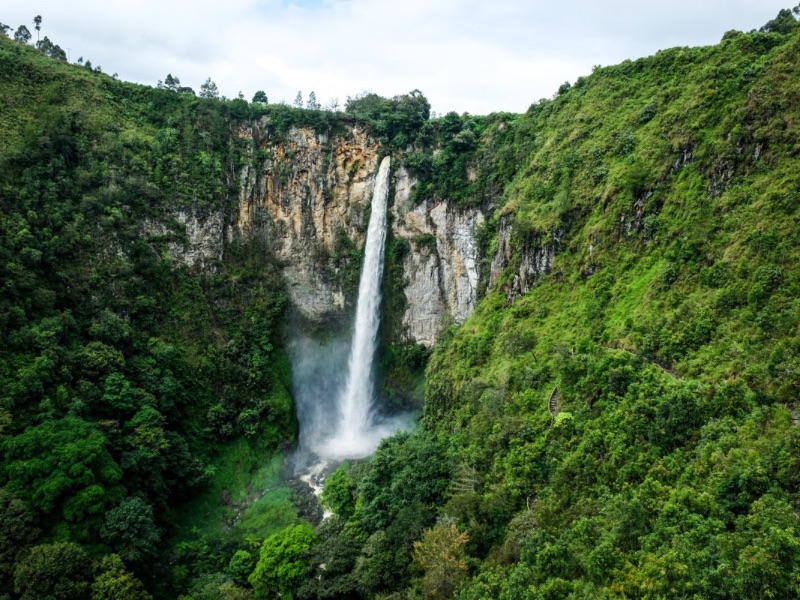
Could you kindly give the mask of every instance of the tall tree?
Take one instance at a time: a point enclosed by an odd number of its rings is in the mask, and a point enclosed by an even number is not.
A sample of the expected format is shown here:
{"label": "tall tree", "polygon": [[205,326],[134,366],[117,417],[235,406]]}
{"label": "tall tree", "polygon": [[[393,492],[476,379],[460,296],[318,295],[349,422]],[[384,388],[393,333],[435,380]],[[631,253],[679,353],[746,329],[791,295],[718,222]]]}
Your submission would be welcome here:
{"label": "tall tree", "polygon": [[160,534],[154,523],[153,508],[139,497],[128,497],[119,506],[106,513],[105,523],[101,529],[100,533],[103,540],[114,548],[119,556],[129,562],[142,560],[156,552]]}
{"label": "tall tree", "polygon": [[19,559],[25,555],[28,549],[35,541],[39,534],[39,530],[35,526],[35,514],[24,502],[4,489],[0,489],[0,598],[5,593],[11,593],[10,584],[12,580],[15,565]]}
{"label": "tall tree", "polygon": [[349,476],[349,465],[345,462],[330,475],[326,478],[321,498],[323,505],[344,519],[350,518],[355,510],[355,486]]}
{"label": "tall tree", "polygon": [[253,103],[257,103],[268,104],[268,98],[266,94],[263,90],[258,90],[254,95],[252,101]]}
{"label": "tall tree", "polygon": [[20,25],[16,31],[14,35],[14,40],[20,43],[27,44],[30,40],[32,36],[28,28],[24,25]]}
{"label": "tall tree", "polygon": [[249,579],[257,594],[266,597],[271,597],[276,595],[287,596],[293,594],[305,578],[307,568],[306,557],[308,551],[317,540],[310,526],[306,524],[290,526],[266,539],[261,547],[259,561]]}
{"label": "tall tree", "polygon": [[14,579],[16,591],[22,600],[39,600],[47,598],[56,598],[66,600],[83,600],[89,596],[92,566],[92,560],[81,547],[73,543],[56,543],[35,546],[16,568]]}
{"label": "tall tree", "polygon": [[294,100],[294,106],[297,108],[303,108],[303,100],[302,91],[298,91],[296,96]]}
{"label": "tall tree", "polygon": [[215,99],[219,97],[219,92],[216,84],[209,77],[200,87],[200,91],[199,96],[202,98]]}
{"label": "tall tree", "polygon": [[794,15],[800,15],[800,5],[792,9],[782,9],[775,18],[771,20],[758,30],[763,33],[773,33],[788,34],[799,25]]}
{"label": "tall tree", "polygon": [[41,27],[42,19],[43,18],[39,15],[38,15],[34,17],[33,21],[35,29],[37,32],[37,42],[38,44]]}
{"label": "tall tree", "polygon": [[166,89],[170,91],[178,91],[180,85],[180,81],[178,77],[168,74],[165,79],[163,85],[159,81],[159,86]]}
{"label": "tall tree", "polygon": [[434,599],[442,599],[451,598],[460,583],[466,579],[468,572],[468,566],[466,560],[466,544],[470,541],[466,532],[459,532],[455,524],[448,525],[440,523],[434,527],[425,531],[421,541],[414,542],[414,561],[425,573],[420,582],[422,586],[424,597]]}
{"label": "tall tree", "polygon": [[127,570],[121,558],[115,554],[103,556],[98,567],[100,572],[91,586],[92,600],[151,600],[151,596],[144,590],[141,582]]}
{"label": "tall tree", "polygon": [[320,105],[317,100],[315,92],[311,91],[309,94],[306,107],[311,110],[320,110]]}
{"label": "tall tree", "polygon": [[44,36],[44,38],[36,44],[37,48],[49,57],[66,62],[67,60],[67,56],[63,49],[49,40],[48,36]]}

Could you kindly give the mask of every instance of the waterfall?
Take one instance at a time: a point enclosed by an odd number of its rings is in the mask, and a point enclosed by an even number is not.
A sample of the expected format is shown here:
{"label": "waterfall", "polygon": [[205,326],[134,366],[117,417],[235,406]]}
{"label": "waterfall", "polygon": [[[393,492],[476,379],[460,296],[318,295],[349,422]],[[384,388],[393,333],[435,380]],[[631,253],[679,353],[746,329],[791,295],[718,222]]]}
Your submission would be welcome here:
{"label": "waterfall", "polygon": [[341,458],[355,458],[365,456],[372,452],[380,438],[391,432],[376,431],[372,408],[374,393],[374,362],[380,318],[381,291],[386,233],[386,220],[389,183],[390,157],[386,156],[381,162],[377,176],[371,204],[371,212],[366,240],[364,261],[359,286],[355,324],[349,358],[346,384],[337,401],[338,414],[332,437],[325,442],[321,452],[327,456]]}
{"label": "waterfall", "polygon": [[353,333],[350,340],[339,339],[320,341],[304,336],[294,339],[289,346],[293,367],[293,388],[300,424],[300,445],[293,459],[295,473],[302,474],[318,492],[320,482],[328,471],[342,460],[364,458],[373,452],[382,439],[399,431],[413,429],[416,417],[411,413],[384,415],[374,405],[375,394],[374,367],[379,325],[389,182],[390,158],[382,159],[375,182],[361,274]]}

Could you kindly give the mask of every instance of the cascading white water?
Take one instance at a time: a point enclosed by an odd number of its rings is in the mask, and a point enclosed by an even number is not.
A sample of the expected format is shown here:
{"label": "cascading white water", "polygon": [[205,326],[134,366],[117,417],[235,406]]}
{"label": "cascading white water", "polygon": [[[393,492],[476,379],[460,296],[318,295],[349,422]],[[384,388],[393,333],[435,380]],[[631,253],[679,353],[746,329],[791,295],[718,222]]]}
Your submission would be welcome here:
{"label": "cascading white water", "polygon": [[381,162],[375,184],[366,241],[364,262],[360,278],[355,325],[348,366],[348,373],[346,385],[337,402],[338,418],[333,434],[320,450],[323,455],[334,458],[357,458],[371,454],[380,438],[392,431],[383,432],[378,430],[373,422],[372,408],[374,392],[373,364],[375,355],[380,318],[381,287],[383,270],[383,260],[386,232],[386,220],[389,185],[390,157],[386,156]]}
{"label": "cascading white water", "polygon": [[375,391],[374,364],[380,320],[381,290],[386,229],[390,160],[387,156],[381,163],[375,182],[359,289],[354,330],[350,343],[337,339],[320,342],[309,337],[301,336],[293,340],[289,347],[293,368],[293,388],[300,424],[300,445],[293,458],[293,469],[318,493],[325,475],[342,460],[365,458],[373,452],[382,439],[402,430],[414,429],[415,417],[412,413],[384,415],[374,406]]}

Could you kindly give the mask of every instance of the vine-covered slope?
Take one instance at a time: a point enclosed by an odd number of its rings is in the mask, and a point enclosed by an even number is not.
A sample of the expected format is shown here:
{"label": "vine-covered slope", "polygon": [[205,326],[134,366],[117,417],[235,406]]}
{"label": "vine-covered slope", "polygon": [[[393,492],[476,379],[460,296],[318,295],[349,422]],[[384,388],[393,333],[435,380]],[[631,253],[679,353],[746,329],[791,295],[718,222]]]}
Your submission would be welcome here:
{"label": "vine-covered slope", "polygon": [[[535,104],[521,119],[533,133],[531,153],[506,191],[496,222],[501,233],[489,256],[496,256],[497,281],[473,317],[438,349],[429,365],[424,425],[458,466],[476,473],[477,485],[467,493],[451,483],[451,498],[440,514],[467,530],[487,531],[472,540],[480,564],[460,595],[464,598],[531,597],[725,598],[798,596],[798,431],[797,427],[800,264],[800,147],[798,143],[800,34],[769,33],[731,34],[718,47],[664,50],[652,57],[596,70],[551,100]],[[539,255],[554,257],[532,269]]]}
{"label": "vine-covered slope", "polygon": [[[415,91],[403,101],[368,95],[349,101],[346,115],[209,99],[114,81],[104,75],[61,63],[0,37],[0,597],[45,597],[332,598],[794,598],[800,596],[799,408],[800,168],[800,34],[789,12],[766,32],[729,33],[717,47],[667,49],[654,56],[596,70],[520,115],[427,117],[427,100]],[[489,217],[481,230],[483,300],[465,325],[448,330],[428,361],[425,408],[419,432],[386,439],[369,462],[342,466],[327,481],[322,501],[336,514],[315,528],[300,521],[283,494],[258,497],[275,471],[269,457],[295,430],[279,325],[285,291],[263,236],[230,237],[220,258],[197,270],[170,259],[170,245],[185,243],[180,224],[162,221],[179,210],[233,210],[240,166],[249,158],[239,128],[266,114],[277,133],[294,124],[331,130],[356,118],[417,178],[415,197],[483,208]],[[383,348],[384,362],[410,381],[426,352]],[[388,294],[400,294],[401,243],[390,245]],[[251,501],[264,507],[225,534]]]}
{"label": "vine-covered slope", "polygon": [[[393,592],[399,597],[522,598],[753,598],[798,597],[800,545],[797,404],[798,383],[800,152],[798,144],[800,31],[729,35],[717,47],[668,49],[650,57],[596,70],[518,117],[500,120],[504,144],[491,160],[515,157],[498,212],[487,228],[485,267],[492,284],[473,317],[443,338],[428,365],[426,403],[421,432],[382,445],[365,474],[340,475],[329,483],[332,507],[349,480],[356,504],[339,508],[347,519],[322,531],[320,548],[354,547],[349,576],[321,567],[323,551],[312,562],[313,592],[324,598],[319,581],[351,586],[365,596]],[[476,150],[467,166],[481,173],[481,150]],[[492,135],[478,141],[484,150],[499,139]],[[444,460],[446,472],[430,471]]]}

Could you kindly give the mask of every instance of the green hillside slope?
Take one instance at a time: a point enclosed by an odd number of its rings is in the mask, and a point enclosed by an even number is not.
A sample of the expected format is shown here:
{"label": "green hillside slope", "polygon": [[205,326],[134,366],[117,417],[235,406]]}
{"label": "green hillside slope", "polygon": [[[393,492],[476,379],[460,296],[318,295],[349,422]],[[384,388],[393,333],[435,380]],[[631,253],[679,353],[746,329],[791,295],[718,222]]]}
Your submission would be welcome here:
{"label": "green hillside slope", "polygon": [[[62,63],[0,36],[0,587],[0,598],[259,598],[694,598],[800,598],[800,300],[800,30],[788,11],[763,32],[729,32],[716,47],[667,49],[651,57],[597,69],[520,115],[449,115],[428,121],[425,96],[413,91],[404,102],[365,95],[348,103],[349,116],[215,99],[118,82],[98,72]],[[447,330],[430,358],[418,349],[393,347],[402,300],[402,242],[389,240],[383,354],[384,380],[415,385],[414,368],[427,360],[426,401],[419,431],[386,439],[369,461],[342,465],[327,481],[322,500],[335,514],[315,528],[301,522],[277,481],[278,449],[294,439],[295,425],[279,322],[285,311],[284,285],[263,237],[228,242],[222,258],[205,270],[179,265],[169,255],[170,244],[187,242],[180,223],[165,223],[163,236],[142,236],[143,230],[180,209],[234,211],[239,170],[249,157],[238,129],[268,113],[277,133],[294,123],[330,130],[357,119],[417,178],[415,197],[482,207],[490,217],[480,232],[483,300],[465,324]]]}
{"label": "green hillside slope", "polygon": [[[342,585],[366,595],[478,598],[792,598],[800,595],[797,401],[800,171],[798,138],[800,31],[791,33],[730,33],[718,47],[669,49],[649,58],[598,69],[516,118],[496,119],[485,129],[467,167],[510,177],[494,219],[487,227],[484,270],[494,269],[493,284],[472,318],[445,336],[428,364],[424,426],[418,434],[385,442],[364,474],[351,475],[356,507],[340,509],[347,520],[329,523],[318,552],[310,560],[314,583],[299,592],[320,597]],[[323,564],[331,547],[354,548],[338,574]]]}
{"label": "green hillside slope", "polygon": [[[462,598],[534,597],[721,598],[796,597],[799,592],[798,443],[795,412],[798,395],[800,256],[800,128],[800,35],[754,34],[732,36],[714,48],[672,49],[649,58],[597,70],[552,100],[533,105],[523,119],[536,134],[531,155],[506,190],[498,220],[511,230],[512,259],[474,316],[438,349],[429,365],[424,424],[457,463],[477,472],[474,492],[456,489],[442,513],[466,529],[499,529],[492,543],[476,550],[483,560]],[[530,291],[520,296],[514,280],[524,257],[542,249],[556,253],[552,266],[529,282]]]}
{"label": "green hillside slope", "polygon": [[[251,114],[245,101],[201,101],[192,96],[118,82],[103,74],[64,64],[0,36],[0,402],[0,592],[44,599],[62,578],[83,598],[92,580],[131,585],[117,555],[153,590],[169,589],[168,540],[175,524],[175,507],[206,489],[214,490],[217,505],[223,486],[237,503],[282,442],[293,439],[296,428],[279,326],[284,304],[283,284],[260,239],[229,244],[223,257],[202,275],[169,259],[168,246],[186,242],[181,224],[168,222],[161,235],[143,236],[146,227],[185,207],[196,212],[229,206],[236,190],[235,175],[241,159],[236,125]],[[59,575],[38,573],[41,563],[66,570]],[[96,570],[71,567],[96,560]]]}

